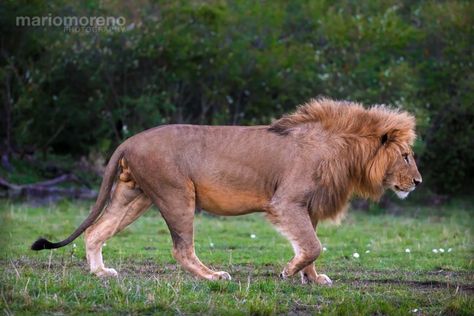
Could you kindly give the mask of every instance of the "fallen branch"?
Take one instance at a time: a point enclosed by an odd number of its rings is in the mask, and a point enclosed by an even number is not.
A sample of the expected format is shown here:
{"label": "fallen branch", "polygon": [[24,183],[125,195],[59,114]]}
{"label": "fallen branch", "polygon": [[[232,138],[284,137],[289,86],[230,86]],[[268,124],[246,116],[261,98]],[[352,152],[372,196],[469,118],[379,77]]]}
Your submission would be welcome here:
{"label": "fallen branch", "polygon": [[13,184],[0,177],[0,188],[6,191],[8,197],[15,198],[22,197],[30,199],[31,198],[56,198],[63,197],[79,199],[94,199],[97,195],[97,191],[84,188],[63,188],[55,186],[58,184],[69,181],[77,181],[78,179],[74,175],[66,174],[53,179],[31,184],[21,185]]}
{"label": "fallen branch", "polygon": [[60,183],[70,181],[78,181],[77,177],[71,174],[65,174],[58,177],[48,180],[27,185],[25,186],[38,186],[47,187],[59,184]]}

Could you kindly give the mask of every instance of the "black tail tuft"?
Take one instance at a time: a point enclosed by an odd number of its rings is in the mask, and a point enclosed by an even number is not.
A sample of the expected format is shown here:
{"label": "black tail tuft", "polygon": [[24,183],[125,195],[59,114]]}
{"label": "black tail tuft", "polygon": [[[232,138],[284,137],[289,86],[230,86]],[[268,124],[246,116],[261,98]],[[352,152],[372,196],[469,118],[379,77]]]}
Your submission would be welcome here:
{"label": "black tail tuft", "polygon": [[31,249],[37,251],[45,249],[49,249],[56,248],[54,244],[44,238],[39,238],[32,244]]}

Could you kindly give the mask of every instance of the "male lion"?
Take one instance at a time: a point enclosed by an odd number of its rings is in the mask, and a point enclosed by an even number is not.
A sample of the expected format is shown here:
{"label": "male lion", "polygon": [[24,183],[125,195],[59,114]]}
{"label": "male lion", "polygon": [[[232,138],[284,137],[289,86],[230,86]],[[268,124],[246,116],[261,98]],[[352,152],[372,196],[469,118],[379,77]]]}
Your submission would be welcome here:
{"label": "male lion", "polygon": [[169,228],[173,242],[173,255],[185,269],[202,278],[211,280],[232,278],[227,272],[211,270],[202,263],[195,254],[193,239],[193,222],[196,206],[216,215],[241,215],[253,212],[265,212],[268,219],[292,244],[295,255],[280,274],[284,279],[301,271],[302,283],[332,284],[331,280],[324,274],[318,274],[313,263],[321,253],[321,244],[315,233],[318,221],[339,216],[344,212],[349,199],[353,194],[378,200],[385,189],[390,188],[401,198],[405,198],[422,180],[417,168],[411,147],[415,137],[415,118],[409,114],[380,105],[365,109],[357,103],[335,101],[321,98],[302,105],[292,114],[286,115],[268,126],[243,127],[239,126],[214,126],[168,125],[147,130],[128,139],[117,148],[107,165],[97,201],[88,217],[67,239],[54,244],[40,237],[32,246],[33,250],[57,248],[67,245],[85,231],[86,253],[91,272],[99,276],[116,276],[118,272],[104,266],[101,250],[105,241],[134,221],[153,204],[158,207]]}

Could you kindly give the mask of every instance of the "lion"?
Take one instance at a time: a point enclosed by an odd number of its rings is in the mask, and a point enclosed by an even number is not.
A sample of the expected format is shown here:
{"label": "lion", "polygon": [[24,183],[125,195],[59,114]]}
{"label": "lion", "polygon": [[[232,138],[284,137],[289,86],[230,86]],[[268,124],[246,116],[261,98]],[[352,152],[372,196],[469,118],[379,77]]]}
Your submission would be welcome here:
{"label": "lion", "polygon": [[361,104],[324,98],[318,98],[299,106],[294,113],[285,115],[270,125],[260,126],[220,126],[164,125],[141,132],[123,142],[112,155],[106,169],[96,202],[89,215],[68,238],[55,244],[41,237],[32,246],[33,251],[63,247],[85,232],[86,257],[92,273],[98,276],[117,276],[117,270],[103,266],[102,251],[104,242],[133,222],[153,204],[157,206],[171,233],[174,257],[186,270],[199,277],[210,280],[230,280],[231,276],[226,271],[213,271],[203,264],[195,254],[193,235],[194,212],[198,208],[217,215],[232,216],[260,212],[289,240],[294,250],[294,256],[283,269],[279,277],[288,278],[300,272],[302,283],[332,284],[328,275],[317,273],[314,263],[321,253],[322,245],[315,232],[318,222],[327,219],[336,219],[346,212],[349,199],[354,195],[378,201],[385,189],[392,189],[402,200],[422,182],[411,148],[415,138],[415,118],[407,112],[380,105],[365,109]]}

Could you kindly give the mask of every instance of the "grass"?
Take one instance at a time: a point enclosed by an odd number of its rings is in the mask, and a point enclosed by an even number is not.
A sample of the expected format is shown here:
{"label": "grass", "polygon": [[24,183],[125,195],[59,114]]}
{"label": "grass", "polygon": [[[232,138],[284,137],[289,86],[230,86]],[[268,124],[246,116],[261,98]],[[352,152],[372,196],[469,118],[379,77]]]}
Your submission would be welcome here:
{"label": "grass", "polygon": [[[298,276],[288,280],[279,280],[278,274],[292,255],[291,247],[260,214],[231,218],[213,217],[202,214],[196,216],[196,251],[202,261],[212,268],[227,271],[234,277],[232,281],[211,282],[196,279],[181,269],[171,256],[171,241],[166,225],[156,210],[151,210],[130,227],[107,242],[103,252],[106,266],[116,268],[121,275],[116,279],[99,279],[88,273],[82,236],[75,241],[75,245],[51,251],[34,252],[27,249],[40,234],[56,241],[67,236],[88,214],[88,204],[65,202],[45,207],[34,207],[5,201],[0,204],[1,246],[0,253],[0,307],[5,314],[155,314],[251,314],[258,315],[281,314],[379,314],[402,315],[429,314],[472,315],[474,311],[473,241],[472,237],[473,205],[456,203],[436,210],[413,206],[404,206],[404,216],[352,212],[340,226],[324,223],[318,227],[318,234],[326,250],[317,261],[317,270],[330,276],[335,284],[331,287],[300,284]],[[444,253],[433,253],[432,249],[444,248]],[[352,257],[355,252],[360,254],[359,258]]]}

